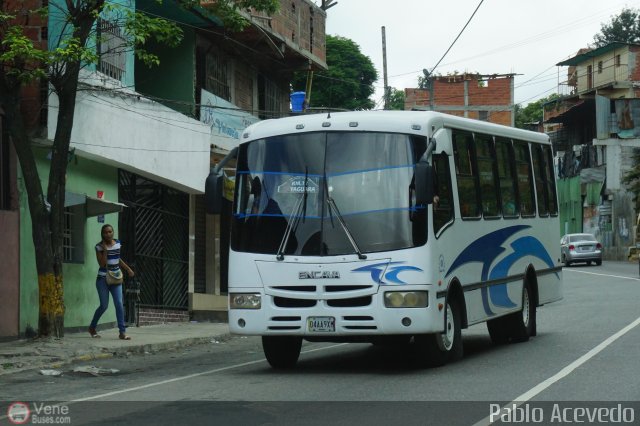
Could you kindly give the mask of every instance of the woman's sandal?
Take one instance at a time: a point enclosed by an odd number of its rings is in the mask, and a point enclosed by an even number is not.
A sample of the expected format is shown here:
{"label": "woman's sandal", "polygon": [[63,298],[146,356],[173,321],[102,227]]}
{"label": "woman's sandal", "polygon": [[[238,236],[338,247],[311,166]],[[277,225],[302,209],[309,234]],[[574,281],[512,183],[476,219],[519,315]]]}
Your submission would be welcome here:
{"label": "woman's sandal", "polygon": [[99,338],[101,337],[97,332],[95,328],[91,328],[91,326],[88,330],[88,331],[92,338]]}
{"label": "woman's sandal", "polygon": [[123,333],[120,333],[119,335],[119,339],[124,340],[131,340],[131,337]]}

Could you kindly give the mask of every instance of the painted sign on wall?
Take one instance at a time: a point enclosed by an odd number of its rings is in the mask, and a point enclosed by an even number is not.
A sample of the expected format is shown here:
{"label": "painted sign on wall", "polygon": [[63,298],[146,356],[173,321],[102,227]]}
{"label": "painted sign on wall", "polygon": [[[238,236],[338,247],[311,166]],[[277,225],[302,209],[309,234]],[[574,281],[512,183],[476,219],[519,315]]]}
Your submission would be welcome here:
{"label": "painted sign on wall", "polygon": [[238,145],[241,135],[245,128],[254,123],[260,121],[260,119],[246,112],[241,110],[235,105],[202,89],[201,94],[201,101],[200,120],[209,125],[211,133],[211,143],[225,149],[229,150]]}

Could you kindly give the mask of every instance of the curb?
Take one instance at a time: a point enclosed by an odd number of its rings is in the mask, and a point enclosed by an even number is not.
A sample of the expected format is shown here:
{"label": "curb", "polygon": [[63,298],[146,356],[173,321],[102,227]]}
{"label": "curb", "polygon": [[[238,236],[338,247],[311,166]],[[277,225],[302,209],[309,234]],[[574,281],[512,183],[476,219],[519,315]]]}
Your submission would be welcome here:
{"label": "curb", "polygon": [[136,344],[114,348],[99,348],[95,351],[78,355],[71,355],[64,359],[51,362],[51,360],[35,361],[30,365],[20,368],[3,370],[5,369],[0,369],[0,376],[33,370],[42,369],[59,369],[76,362],[85,362],[89,361],[109,359],[117,357],[124,357],[135,354],[155,353],[174,350],[181,348],[210,343],[214,340],[221,342],[229,340],[232,337],[230,333],[224,333],[203,337],[196,337],[188,338],[166,342],[154,343]]}

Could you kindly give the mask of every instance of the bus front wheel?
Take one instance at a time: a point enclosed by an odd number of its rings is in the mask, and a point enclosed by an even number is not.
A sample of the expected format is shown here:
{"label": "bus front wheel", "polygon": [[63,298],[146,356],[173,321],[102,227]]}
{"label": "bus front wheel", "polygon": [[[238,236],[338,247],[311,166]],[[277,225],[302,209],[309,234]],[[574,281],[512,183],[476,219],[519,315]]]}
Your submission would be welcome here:
{"label": "bus front wheel", "polygon": [[301,350],[302,338],[295,336],[262,336],[262,344],[264,353],[267,360],[272,367],[276,369],[284,369],[293,368],[297,362]]}
{"label": "bus front wheel", "polygon": [[430,334],[415,336],[415,342],[416,348],[422,362],[431,367],[436,367],[444,365],[448,362],[457,361],[463,357],[463,349],[461,333],[461,308],[459,303],[453,299],[447,302],[445,329],[443,333]]}

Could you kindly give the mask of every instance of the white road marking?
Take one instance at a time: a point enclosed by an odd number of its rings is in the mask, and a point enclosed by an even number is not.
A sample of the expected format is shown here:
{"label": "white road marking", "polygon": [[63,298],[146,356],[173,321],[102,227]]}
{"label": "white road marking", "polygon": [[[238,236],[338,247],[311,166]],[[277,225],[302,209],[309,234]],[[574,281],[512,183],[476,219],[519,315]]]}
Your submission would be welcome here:
{"label": "white road marking", "polygon": [[585,271],[577,270],[568,270],[563,268],[563,273],[566,272],[573,272],[586,274],[616,278],[632,280],[636,281],[640,281],[640,278],[635,278],[626,276],[622,276],[607,274],[597,273]]}
{"label": "white road marking", "polygon": [[[567,376],[579,367],[588,361],[609,346],[618,339],[640,324],[640,316],[637,319],[616,333],[611,336],[582,356],[561,370],[553,376],[540,383],[502,407],[501,411],[495,420],[499,420],[500,415],[505,414],[517,407],[528,401],[555,383]],[[484,426],[492,424],[490,420],[491,415],[474,424],[474,426]]]}
{"label": "white road marking", "polygon": [[[148,384],[135,387],[106,393],[89,397],[71,400],[67,403],[83,402],[84,401],[94,400],[124,393],[132,392],[153,387],[185,380],[206,375],[220,372],[265,362],[265,359],[261,359],[243,363],[192,374],[178,377]],[[302,351],[301,354],[310,353],[334,348],[346,345],[346,343],[342,343],[329,346]]]}
{"label": "white road marking", "polygon": [[[70,405],[74,403],[94,400],[111,396],[140,390],[175,382],[187,380],[193,378],[216,373],[255,364],[266,362],[266,359],[261,359],[243,363],[206,371],[178,377],[148,384],[120,390],[92,396],[84,398],[80,398],[51,405],[53,407]],[[302,354],[325,350],[347,345],[347,343],[341,343],[323,347],[301,351]],[[8,419],[8,415],[0,415],[0,420]]]}

